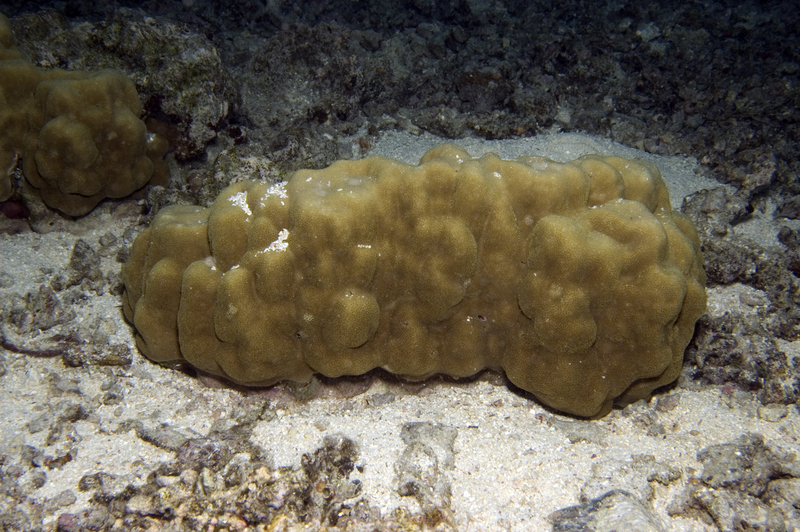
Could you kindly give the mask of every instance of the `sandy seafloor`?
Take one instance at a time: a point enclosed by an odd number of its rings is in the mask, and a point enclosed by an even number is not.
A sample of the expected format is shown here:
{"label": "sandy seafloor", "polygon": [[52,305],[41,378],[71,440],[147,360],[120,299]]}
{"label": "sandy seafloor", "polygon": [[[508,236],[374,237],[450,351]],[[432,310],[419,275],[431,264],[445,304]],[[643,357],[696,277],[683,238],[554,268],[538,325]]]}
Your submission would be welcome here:
{"label": "sandy seafloor", "polygon": [[[405,448],[400,428],[408,422],[427,422],[455,429],[451,464],[445,448],[439,458],[438,479],[452,490],[450,505],[459,531],[500,530],[534,531],[551,529],[550,513],[579,502],[582,493],[590,498],[619,486],[646,499],[652,495],[652,509],[663,530],[688,531],[716,530],[715,525],[667,514],[667,507],[703,469],[696,453],[709,445],[730,442],[748,432],[760,433],[773,449],[800,452],[800,415],[795,405],[763,407],[749,394],[712,387],[690,392],[679,387],[652,399],[649,406],[640,402],[595,421],[582,421],[558,414],[510,390],[497,376],[485,375],[471,382],[455,383],[437,380],[411,386],[379,378],[360,394],[323,393],[310,400],[286,399],[269,403],[273,414],[255,422],[251,440],[268,451],[276,466],[299,466],[302,454],[318,449],[326,435],[341,434],[358,443],[358,469],[350,477],[362,480],[362,496],[389,516],[398,506],[418,510],[416,499],[398,495],[396,465]],[[59,358],[37,358],[1,350],[5,375],[0,378],[0,454],[16,458],[26,445],[57,456],[61,445],[75,448],[71,461],[45,471],[45,483],[29,495],[45,505],[45,523],[51,528],[61,513],[79,514],[91,493],[78,490],[78,481],[88,473],[105,471],[138,486],[161,462],[174,458],[175,453],[142,440],[135,430],[120,430],[130,420],[168,428],[188,438],[207,434],[213,425],[235,420],[272,398],[270,390],[245,392],[209,384],[186,373],[160,367],[136,353],[131,328],[123,319],[119,296],[105,294],[76,303],[77,323],[111,319],[116,330],[107,341],[128,344],[135,352],[130,366],[67,368]],[[102,207],[71,227],[71,232],[25,233],[0,237],[0,271],[4,277],[0,298],[18,298],[47,282],[49,276],[65,269],[77,237],[94,245],[102,234],[122,235],[131,220],[112,215]],[[565,134],[546,138],[491,142],[472,140],[463,143],[474,156],[492,149],[505,157],[541,153],[564,160],[592,152],[642,156],[658,163],[671,189],[674,205],[680,205],[681,197],[714,183],[697,174],[693,160],[652,156],[602,140]],[[97,405],[85,419],[71,423],[71,436],[47,439],[47,430],[32,432],[30,423],[43,415],[58,397],[100,398],[111,382],[116,383],[121,402]],[[709,313],[753,312],[758,290],[734,285],[709,291]],[[371,153],[401,156],[413,162],[438,138],[394,134],[382,138]],[[651,455],[656,463],[680,474],[669,485],[613,474],[641,455]],[[738,230],[763,232],[762,242],[775,236],[756,218]],[[104,258],[103,269],[119,269],[119,263]],[[781,345],[796,354],[800,345]],[[664,428],[660,433],[648,430],[656,423]],[[75,496],[62,496],[66,489]]]}

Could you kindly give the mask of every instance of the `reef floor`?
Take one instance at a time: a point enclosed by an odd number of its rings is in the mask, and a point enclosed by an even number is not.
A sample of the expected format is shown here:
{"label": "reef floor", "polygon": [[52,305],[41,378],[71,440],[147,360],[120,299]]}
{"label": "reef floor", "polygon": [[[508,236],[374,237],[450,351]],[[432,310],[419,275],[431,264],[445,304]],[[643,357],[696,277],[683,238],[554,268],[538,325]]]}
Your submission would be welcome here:
{"label": "reef floor", "polygon": [[[0,292],[3,345],[0,351],[0,523],[8,530],[360,530],[579,530],[608,523],[622,530],[685,531],[741,530],[746,524],[768,528],[780,520],[790,530],[800,525],[796,508],[800,500],[800,412],[795,404],[768,404],[738,386],[697,383],[689,362],[677,386],[594,421],[579,420],[551,411],[508,385],[502,375],[487,372],[462,382],[438,378],[411,384],[378,372],[354,378],[316,380],[305,386],[288,383],[260,389],[239,388],[193,374],[186,368],[162,368],[139,355],[121,311],[119,269],[141,220],[135,200],[104,204],[83,219],[48,232],[22,231],[0,237]],[[593,138],[567,134],[514,141],[464,141],[473,156],[492,149],[504,157],[544,153],[568,160],[589,151],[631,156],[634,150]],[[752,286],[734,283],[709,289],[709,319],[727,315],[756,316],[768,297]],[[675,200],[712,185],[691,160],[640,154],[661,166]],[[441,138],[389,134],[371,152],[414,159]],[[757,213],[740,232],[747,230],[769,244],[778,228]],[[798,356],[800,343],[775,340],[786,355]]]}

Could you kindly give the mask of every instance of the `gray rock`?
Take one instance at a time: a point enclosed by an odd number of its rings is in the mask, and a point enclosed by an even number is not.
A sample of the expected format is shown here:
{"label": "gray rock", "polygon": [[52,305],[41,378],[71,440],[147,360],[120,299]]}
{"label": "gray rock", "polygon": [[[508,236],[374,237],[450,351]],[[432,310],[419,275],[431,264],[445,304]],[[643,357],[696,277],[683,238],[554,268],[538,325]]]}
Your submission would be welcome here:
{"label": "gray rock", "polygon": [[778,532],[788,530],[795,530],[800,519],[796,506],[800,501],[800,465],[794,456],[766,446],[760,434],[747,433],[730,443],[709,446],[698,453],[698,460],[703,463],[703,470],[698,483],[690,485],[668,508],[668,514],[710,520],[723,532],[732,532],[745,530]]}
{"label": "gray rock", "polygon": [[624,531],[649,532],[666,532],[664,526],[653,515],[649,508],[642,503],[637,497],[624,490],[612,490],[601,496],[584,504],[573,506],[558,510],[549,516],[553,523],[553,532],[601,532]]}
{"label": "gray rock", "polygon": [[454,468],[453,444],[457,435],[457,429],[445,425],[426,422],[415,422],[404,425],[401,431],[401,438],[407,446],[395,465],[395,470],[397,477],[397,491],[402,496],[414,496],[420,504],[424,514],[437,516],[435,520],[451,525],[455,522],[450,509],[451,497],[451,479],[447,471]]}
{"label": "gray rock", "polygon": [[600,426],[593,422],[587,421],[580,421],[568,420],[554,416],[547,420],[548,425],[564,433],[571,443],[585,442],[600,445],[604,443],[606,435],[606,431]]}
{"label": "gray rock", "polygon": [[581,501],[586,502],[599,498],[611,490],[620,489],[626,490],[644,501],[651,501],[654,496],[654,490],[650,482],[658,482],[665,485],[680,478],[681,472],[665,463],[656,461],[652,455],[633,455],[630,460],[606,460],[595,463],[592,467],[592,476],[586,483],[581,491]]}

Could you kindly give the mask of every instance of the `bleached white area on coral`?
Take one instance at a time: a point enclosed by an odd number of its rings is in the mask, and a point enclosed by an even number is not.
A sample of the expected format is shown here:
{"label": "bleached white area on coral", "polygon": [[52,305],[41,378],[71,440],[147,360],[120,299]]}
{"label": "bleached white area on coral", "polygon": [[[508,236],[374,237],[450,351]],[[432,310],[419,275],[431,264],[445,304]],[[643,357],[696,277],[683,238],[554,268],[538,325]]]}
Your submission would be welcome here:
{"label": "bleached white area on coral", "polygon": [[247,203],[247,191],[242,191],[237,193],[236,193],[229,198],[230,204],[240,207],[246,214],[248,216],[252,215],[252,212]]}
{"label": "bleached white area on coral", "polygon": [[284,251],[288,248],[288,244],[287,240],[289,235],[289,231],[285,228],[280,230],[277,239],[269,244],[265,251]]}

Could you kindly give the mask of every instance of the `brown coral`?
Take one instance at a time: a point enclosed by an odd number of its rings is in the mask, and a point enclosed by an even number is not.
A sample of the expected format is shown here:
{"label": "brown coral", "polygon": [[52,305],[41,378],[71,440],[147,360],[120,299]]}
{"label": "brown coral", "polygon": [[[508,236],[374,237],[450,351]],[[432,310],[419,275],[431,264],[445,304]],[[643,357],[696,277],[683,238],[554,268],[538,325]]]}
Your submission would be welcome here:
{"label": "brown coral", "polygon": [[608,413],[614,400],[636,400],[676,378],[695,323],[706,307],[697,233],[688,219],[671,209],[667,190],[655,166],[614,157],[586,157],[565,165],[536,156],[508,162],[490,154],[475,160],[456,145],[443,145],[428,152],[417,167],[380,157],[338,162],[323,171],[298,171],[285,186],[257,182],[239,183],[226,189],[209,209],[180,206],[164,209],[137,239],[124,270],[126,316],[136,325],[140,349],[149,357],[162,362],[187,361],[200,369],[247,385],[263,385],[285,379],[306,380],[314,371],[330,376],[360,374],[378,366],[413,380],[439,373],[465,377],[485,368],[504,369],[511,381],[553,407],[585,417]]}
{"label": "brown coral", "polygon": [[[164,184],[168,178],[168,170],[163,159],[167,147],[163,139],[148,132],[140,119],[141,105],[133,82],[118,71],[108,70],[92,73],[40,69],[24,60],[15,45],[7,19],[0,13],[0,171],[9,170],[21,158],[26,179],[48,205],[74,217],[86,214],[103,199],[125,197],[149,182]],[[0,175],[0,202],[11,195],[11,185],[7,175]]]}

